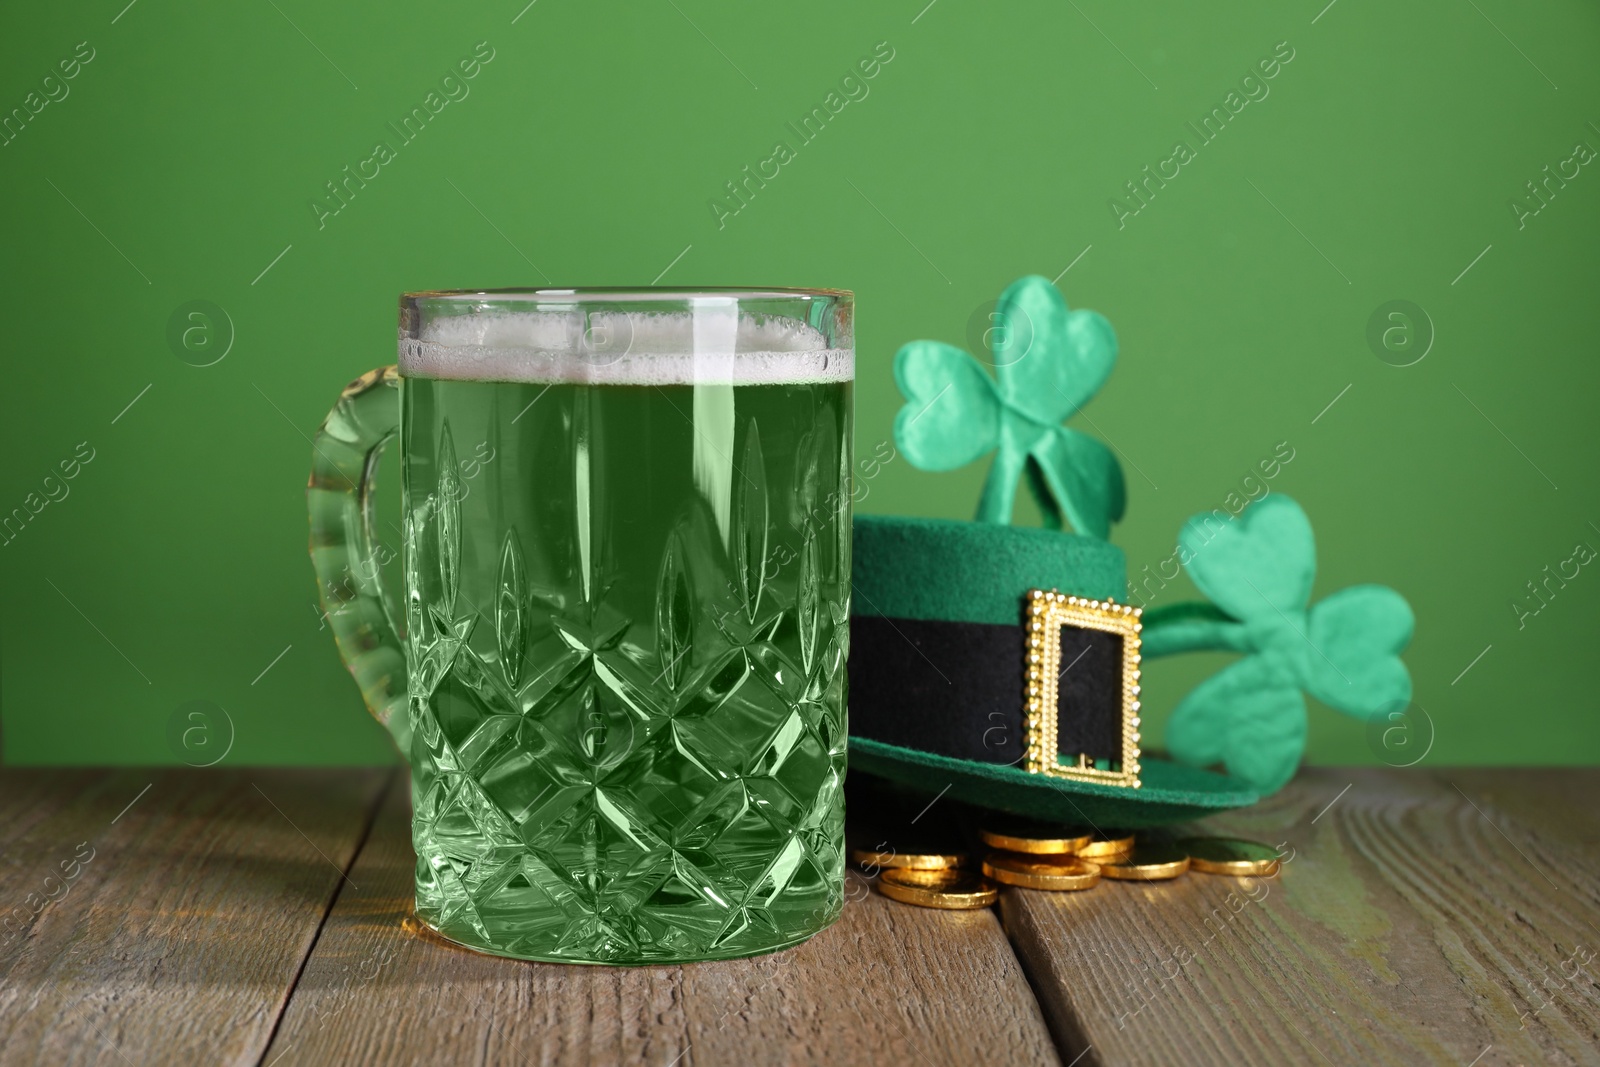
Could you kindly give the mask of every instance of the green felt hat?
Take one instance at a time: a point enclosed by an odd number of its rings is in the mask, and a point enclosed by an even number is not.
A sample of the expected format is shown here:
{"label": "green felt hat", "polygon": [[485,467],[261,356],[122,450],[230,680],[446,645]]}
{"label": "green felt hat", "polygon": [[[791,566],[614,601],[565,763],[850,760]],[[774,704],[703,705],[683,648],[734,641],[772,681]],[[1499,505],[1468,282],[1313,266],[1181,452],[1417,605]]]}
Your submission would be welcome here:
{"label": "green felt hat", "polygon": [[[1227,776],[1141,756],[1137,735],[1138,611],[1112,602],[1126,587],[1123,553],[1105,541],[1057,530],[914,518],[859,516],[855,520],[850,675],[850,767],[976,805],[1069,824],[1136,828],[1180,821],[1256,801],[1255,789]],[[1029,712],[1029,670],[1058,675],[1053,698],[1040,693],[1037,714]],[[1054,735],[1060,760],[1039,759],[1048,734]],[[1038,654],[1029,647],[1031,634],[1047,637],[1052,646]],[[1057,609],[1074,617],[1054,620]]]}
{"label": "green felt hat", "polygon": [[[1045,820],[1134,828],[1173,822],[1251,803],[1285,783],[1298,766],[1306,737],[1306,691],[1343,713],[1369,719],[1407,704],[1411,682],[1399,655],[1412,634],[1411,610],[1397,592],[1378,586],[1355,586],[1310,604],[1316,557],[1309,520],[1294,501],[1275,493],[1249,508],[1198,514],[1180,531],[1177,558],[1211,602],[1173,604],[1145,613],[1129,599],[1124,555],[1105,539],[1126,508],[1126,487],[1114,452],[1095,437],[1062,424],[1090,400],[1110,374],[1118,346],[1109,322],[1093,311],[1069,310],[1052,283],[1035,275],[1015,282],[1000,297],[988,333],[994,376],[968,352],[933,340],[908,343],[897,352],[894,375],[906,401],[895,421],[895,442],[910,464],[926,470],[950,470],[994,453],[974,523],[861,515],[855,520],[849,699],[851,767],[935,794]],[[1181,700],[1167,727],[1166,746],[1178,762],[1146,758],[1141,748],[1139,665],[1143,657],[1195,650],[1226,650],[1244,655]],[[1010,526],[1018,482],[1030,486],[1047,528]]]}

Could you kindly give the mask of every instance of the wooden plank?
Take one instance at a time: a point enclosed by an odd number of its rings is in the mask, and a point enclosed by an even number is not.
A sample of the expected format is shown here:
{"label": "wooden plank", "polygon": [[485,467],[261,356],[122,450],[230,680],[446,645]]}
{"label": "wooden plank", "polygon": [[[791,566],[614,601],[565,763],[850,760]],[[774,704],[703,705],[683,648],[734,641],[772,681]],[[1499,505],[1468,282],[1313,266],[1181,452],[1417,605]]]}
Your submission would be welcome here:
{"label": "wooden plank", "polygon": [[276,1067],[377,1062],[392,1064],[614,1062],[692,1065],[790,1063],[856,1064],[998,1062],[1059,1063],[1037,1004],[993,912],[938,912],[896,904],[878,895],[853,873],[845,913],[836,925],[795,950],[757,959],[671,967],[615,968],[548,965],[500,959],[463,950],[419,931],[411,914],[414,859],[409,840],[409,806],[397,789],[382,811],[305,969],[265,1063]]}
{"label": "wooden plank", "polygon": [[1365,1063],[1595,1063],[1600,1058],[1600,961],[1579,970],[1584,953],[1600,953],[1600,856],[1592,846],[1600,771],[1546,777],[1539,789],[1515,774],[1313,768],[1269,801],[1191,829],[1249,837],[1293,850],[1280,878],[1265,883],[1194,874],[1173,883],[1113,883],[1078,895],[1009,891],[1002,902],[1004,920],[1069,1059],[1087,1049],[1091,1060],[1116,1064]]}
{"label": "wooden plank", "polygon": [[0,966],[0,1064],[194,1063],[257,1064],[323,919],[368,827],[389,770],[340,771],[140,769],[120,771],[6,770],[0,782]]}
{"label": "wooden plank", "polygon": [[1474,768],[1438,774],[1439,779],[1462,791],[1486,812],[1501,811],[1521,826],[1524,832],[1539,837],[1551,837],[1568,847],[1591,851],[1600,850],[1600,775],[1594,768],[1541,768],[1495,769]]}

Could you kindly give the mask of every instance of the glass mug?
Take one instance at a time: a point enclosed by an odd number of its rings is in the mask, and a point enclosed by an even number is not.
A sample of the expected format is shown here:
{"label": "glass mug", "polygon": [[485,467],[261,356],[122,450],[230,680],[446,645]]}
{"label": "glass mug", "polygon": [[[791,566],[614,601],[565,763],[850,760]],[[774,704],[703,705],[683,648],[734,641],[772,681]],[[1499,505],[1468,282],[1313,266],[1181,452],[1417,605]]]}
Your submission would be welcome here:
{"label": "glass mug", "polygon": [[[741,957],[793,946],[832,923],[842,907],[852,448],[853,308],[851,293],[831,290],[538,290],[422,292],[401,297],[398,363],[351,382],[316,437],[308,491],[312,556],[331,629],[369,707],[411,763],[417,916],[446,938],[491,954],[563,962],[644,964]],[[370,499],[381,448],[397,435],[401,446],[403,599],[400,604],[381,586]]]}

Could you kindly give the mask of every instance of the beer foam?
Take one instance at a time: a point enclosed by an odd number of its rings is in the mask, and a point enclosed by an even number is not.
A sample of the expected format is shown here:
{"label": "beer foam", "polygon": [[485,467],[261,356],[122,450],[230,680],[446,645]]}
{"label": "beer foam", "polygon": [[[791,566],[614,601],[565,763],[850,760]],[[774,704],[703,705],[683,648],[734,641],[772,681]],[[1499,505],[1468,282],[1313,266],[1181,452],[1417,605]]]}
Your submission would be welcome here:
{"label": "beer foam", "polygon": [[803,384],[852,381],[854,377],[854,348],[829,347],[823,333],[796,319],[737,314],[730,305],[675,313],[610,311],[589,313],[574,309],[478,312],[431,319],[415,339],[401,337],[398,366],[403,376],[451,380],[634,385],[714,384]]}

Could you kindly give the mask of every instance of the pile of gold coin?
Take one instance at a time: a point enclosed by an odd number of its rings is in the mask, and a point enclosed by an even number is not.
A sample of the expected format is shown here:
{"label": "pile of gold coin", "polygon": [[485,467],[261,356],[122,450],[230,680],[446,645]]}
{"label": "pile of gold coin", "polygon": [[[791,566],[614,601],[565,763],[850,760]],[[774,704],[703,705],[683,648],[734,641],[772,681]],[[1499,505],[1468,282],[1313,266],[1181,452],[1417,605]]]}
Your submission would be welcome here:
{"label": "pile of gold coin", "polygon": [[1279,852],[1266,845],[1238,838],[1192,837],[1171,841],[1161,835],[1114,831],[1090,831],[996,816],[985,821],[977,834],[988,850],[976,864],[967,851],[920,842],[916,848],[895,849],[886,841],[873,848],[853,848],[850,858],[865,874],[878,874],[878,886],[883,895],[900,902],[941,909],[987,908],[996,902],[1001,884],[1046,891],[1075,891],[1093,888],[1104,879],[1123,881],[1154,881],[1176,879],[1192,871],[1238,877],[1272,877],[1281,869]]}

